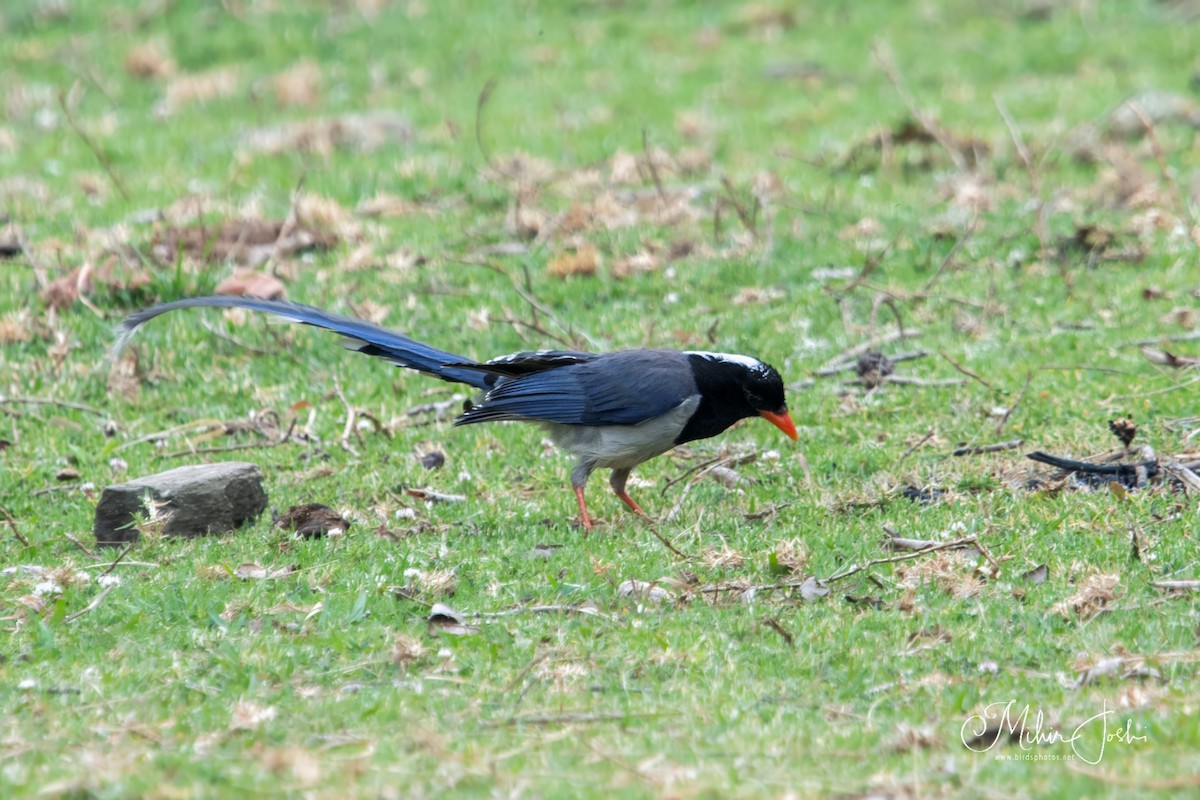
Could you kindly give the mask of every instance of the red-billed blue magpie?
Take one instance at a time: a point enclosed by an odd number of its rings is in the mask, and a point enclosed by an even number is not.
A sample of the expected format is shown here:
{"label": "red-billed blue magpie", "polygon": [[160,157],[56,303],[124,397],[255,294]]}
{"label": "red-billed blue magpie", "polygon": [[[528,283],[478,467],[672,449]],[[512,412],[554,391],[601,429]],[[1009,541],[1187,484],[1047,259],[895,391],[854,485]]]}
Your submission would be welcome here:
{"label": "red-billed blue magpie", "polygon": [[521,352],[478,363],[367,322],[296,303],[231,296],[207,296],[163,303],[130,316],[122,323],[118,350],[141,325],[165,312],[194,307],[243,308],[272,314],[343,335],[347,348],[449,381],[466,384],[485,392],[482,401],[467,408],[454,425],[513,420],[541,423],[557,446],[577,457],[570,478],[585,529],[593,528],[584,497],[584,485],[596,467],[612,469],[610,483],[617,496],[636,514],[647,516],[625,490],[631,469],[677,445],[717,435],[745,417],[762,416],[794,441],[798,436],[786,405],[783,381],[777,369],[753,357],[720,353],[641,349],[602,354],[568,351]]}

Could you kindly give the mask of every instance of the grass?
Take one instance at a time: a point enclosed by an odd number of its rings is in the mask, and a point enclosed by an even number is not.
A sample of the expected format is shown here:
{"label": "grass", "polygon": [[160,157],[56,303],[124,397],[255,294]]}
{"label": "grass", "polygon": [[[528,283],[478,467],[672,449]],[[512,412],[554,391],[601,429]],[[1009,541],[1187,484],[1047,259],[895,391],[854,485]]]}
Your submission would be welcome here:
{"label": "grass", "polygon": [[[49,569],[0,576],[0,697],[4,702],[0,771],[5,796],[674,796],[1117,796],[1186,789],[1197,772],[1196,600],[1162,593],[1153,580],[1196,578],[1195,498],[1160,482],[1145,490],[1031,490],[1030,449],[1082,458],[1115,448],[1107,422],[1128,413],[1156,454],[1196,459],[1195,377],[1146,359],[1136,343],[1195,356],[1196,305],[1195,130],[1152,106],[1151,89],[1195,105],[1186,80],[1198,42],[1190,4],[834,3],[471,4],[401,4],[8,4],[0,14],[0,57],[9,66],[0,147],[0,211],[25,250],[0,269],[0,508],[0,563]],[[150,324],[114,373],[104,361],[117,320],[150,302],[210,292],[235,266],[202,251],[150,263],[156,229],[290,215],[338,239],[329,251],[278,254],[269,265],[295,300],[364,315],[473,358],[566,342],[599,349],[661,345],[755,353],[785,372],[802,441],[794,447],[765,424],[749,424],[643,466],[633,490],[684,563],[594,480],[588,498],[602,526],[588,538],[574,525],[566,458],[545,450],[540,430],[514,425],[458,429],[405,416],[411,406],[450,399],[455,388],[340,351],[327,334],[211,312],[181,313]],[[186,541],[147,536],[117,564],[89,538],[100,487],[184,464],[237,458],[262,467],[272,508],[325,502],[353,522],[346,536],[298,540],[263,519],[233,534]],[[1068,732],[1106,709],[1134,741],[1111,740],[1095,765],[1061,744],[969,751],[962,727],[991,704],[1012,702]],[[251,132],[372,111],[395,112],[410,134],[379,145],[253,152]],[[896,367],[925,385],[888,384],[869,394],[839,378],[808,378],[832,356],[901,324],[919,335],[881,348],[931,353]],[[976,537],[996,563],[938,552],[853,573],[820,599],[750,586],[825,577],[884,556],[883,528],[920,540]],[[250,431],[205,440],[199,422],[259,420],[268,413],[306,437],[277,447]],[[688,468],[727,454],[756,454],[733,489],[711,479],[675,482]],[[1110,135],[1107,114],[1135,93],[1155,120],[1150,134]],[[40,291],[86,264],[94,273],[84,299],[52,310]],[[450,605],[480,629],[463,637],[426,624],[431,602]],[[1090,610],[1069,603],[1097,575],[1119,580]],[[406,199],[408,213],[378,217],[354,211],[381,194]],[[626,580],[656,581],[671,599],[621,596]],[[963,458],[950,450],[1018,438],[1022,448]],[[473,617],[539,604],[598,612]],[[429,507],[404,493],[415,486],[468,498]],[[234,578],[243,563],[287,571],[266,581]],[[1093,723],[1078,744],[1091,761],[1102,736]],[[347,404],[367,414],[342,446]],[[443,450],[447,465],[427,472],[415,454]],[[254,447],[178,457],[190,447]],[[591,262],[596,274],[553,275]]]}

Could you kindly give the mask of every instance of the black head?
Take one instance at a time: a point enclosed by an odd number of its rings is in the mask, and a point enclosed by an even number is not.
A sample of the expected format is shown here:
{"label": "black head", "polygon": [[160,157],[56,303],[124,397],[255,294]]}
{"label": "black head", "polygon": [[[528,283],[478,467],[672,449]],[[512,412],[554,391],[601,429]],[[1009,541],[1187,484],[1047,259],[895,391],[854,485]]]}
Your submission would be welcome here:
{"label": "black head", "polygon": [[678,439],[679,443],[717,435],[742,418],[762,416],[791,438],[796,440],[796,431],[787,409],[784,384],[780,373],[772,366],[752,357],[730,354],[702,352],[693,352],[687,354],[702,402]]}

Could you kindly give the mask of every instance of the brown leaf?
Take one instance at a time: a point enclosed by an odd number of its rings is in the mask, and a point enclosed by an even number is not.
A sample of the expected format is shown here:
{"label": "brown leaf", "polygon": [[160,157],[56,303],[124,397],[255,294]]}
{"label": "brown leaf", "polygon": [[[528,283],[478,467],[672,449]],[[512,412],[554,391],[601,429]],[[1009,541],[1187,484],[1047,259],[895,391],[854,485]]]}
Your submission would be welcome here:
{"label": "brown leaf", "polygon": [[306,58],[284,71],[273,76],[272,85],[277,104],[282,107],[315,105],[320,99],[322,75],[319,65],[311,59]]}
{"label": "brown leaf", "polygon": [[136,45],[128,51],[124,60],[124,67],[127,73],[134,77],[144,79],[155,79],[164,78],[174,74],[176,67],[175,63],[158,42],[148,41]]}
{"label": "brown leaf", "polygon": [[674,599],[673,594],[655,583],[634,579],[630,579],[621,583],[617,588],[617,597],[626,597],[645,598],[656,604],[660,604]]}
{"label": "brown leaf", "polygon": [[262,299],[275,300],[283,299],[285,295],[285,288],[282,282],[272,275],[247,268],[238,268],[233,274],[220,282],[214,290],[215,294],[223,295],[253,297]]}
{"label": "brown leaf", "polygon": [[295,572],[297,567],[288,566],[272,570],[252,562],[247,562],[237,567],[234,571],[235,576],[244,580],[260,580],[275,579],[286,576]]}
{"label": "brown leaf", "polygon": [[1160,364],[1172,368],[1184,369],[1200,366],[1200,358],[1196,357],[1179,355],[1169,352],[1142,346],[1141,352],[1144,357],[1153,363]]}
{"label": "brown leaf", "polygon": [[1074,594],[1052,607],[1049,613],[1056,613],[1068,619],[1074,614],[1082,621],[1087,621],[1105,609],[1109,603],[1116,598],[1115,590],[1120,580],[1120,575],[1095,573],[1084,579]]}
{"label": "brown leaf", "polygon": [[93,285],[91,278],[92,270],[91,264],[85,264],[69,274],[50,283],[42,291],[41,296],[44,302],[52,309],[58,311],[64,310],[72,306],[81,295],[92,291]]}
{"label": "brown leaf", "polygon": [[827,596],[830,591],[824,582],[820,581],[814,577],[808,577],[800,587],[800,591],[802,599],[808,602],[813,602]]}
{"label": "brown leaf", "polygon": [[238,700],[232,709],[229,729],[233,731],[244,730],[253,730],[274,719],[277,714],[275,707],[262,705],[246,700]]}
{"label": "brown leaf", "polygon": [[325,536],[340,536],[350,529],[351,523],[328,506],[317,503],[295,505],[287,509],[275,522],[274,526],[279,529],[293,531],[306,538],[319,538]]}
{"label": "brown leaf", "polygon": [[549,275],[556,278],[563,279],[574,276],[594,276],[598,270],[600,262],[599,252],[594,245],[586,245],[576,250],[563,253],[550,260],[546,268]]}
{"label": "brown leaf", "polygon": [[177,75],[168,84],[165,95],[158,108],[159,114],[170,115],[191,104],[207,102],[231,95],[238,89],[239,78],[237,70],[231,67],[222,67],[207,72]]}
{"label": "brown leaf", "polygon": [[402,668],[406,669],[421,658],[425,654],[427,649],[416,638],[403,634],[398,634],[393,644],[393,663]]}
{"label": "brown leaf", "polygon": [[244,139],[243,146],[247,153],[269,155],[293,153],[312,153],[329,156],[336,150],[369,153],[390,145],[404,144],[413,138],[413,128],[407,117],[394,110],[378,109],[373,111],[346,114],[335,118],[309,120],[256,129]]}
{"label": "brown leaf", "polygon": [[1040,585],[1045,583],[1049,576],[1049,570],[1047,564],[1041,564],[1021,575],[1022,579],[1034,585]]}
{"label": "brown leaf", "polygon": [[441,603],[435,603],[431,609],[427,621],[430,633],[440,632],[455,636],[465,636],[479,633],[480,627],[467,624],[463,616],[451,608]]}

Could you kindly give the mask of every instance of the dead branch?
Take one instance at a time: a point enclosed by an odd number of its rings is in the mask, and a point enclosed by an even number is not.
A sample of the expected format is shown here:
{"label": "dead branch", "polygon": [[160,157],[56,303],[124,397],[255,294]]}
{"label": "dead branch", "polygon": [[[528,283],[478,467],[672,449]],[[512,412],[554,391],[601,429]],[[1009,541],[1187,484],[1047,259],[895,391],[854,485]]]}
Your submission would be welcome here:
{"label": "dead branch", "polygon": [[0,397],[0,405],[17,405],[21,404],[32,405],[43,405],[59,407],[65,409],[82,411],[102,418],[107,416],[103,411],[84,404],[47,398],[31,397]]}
{"label": "dead branch", "polygon": [[117,585],[114,583],[106,587],[84,608],[65,617],[64,621],[69,623],[83,616],[98,607]]}
{"label": "dead branch", "polygon": [[109,575],[120,563],[125,556],[136,546],[137,542],[136,540],[130,542],[117,556],[99,576],[102,577]]}
{"label": "dead branch", "polygon": [[927,433],[922,438],[905,450],[898,460],[903,461],[910,455],[927,443],[936,435],[936,430],[934,427],[930,427]]}
{"label": "dead branch", "polygon": [[957,169],[964,172],[968,166],[962,153],[933,119],[918,108],[914,99],[907,89],[895,61],[894,55],[889,45],[883,41],[877,41],[872,49],[875,60],[904,103],[913,119],[923,130],[947,152]]}
{"label": "dead branch", "polygon": [[1026,379],[1021,389],[1014,400],[1009,406],[1002,417],[998,422],[995,428],[995,435],[999,435],[1024,397],[1031,383],[1033,375],[1032,371],[1027,373]]}
{"label": "dead branch", "polygon": [[14,536],[23,546],[27,548],[31,546],[29,542],[20,531],[18,527],[15,519],[12,515],[6,508],[0,507],[0,513],[9,526]]}
{"label": "dead branch", "polygon": [[111,160],[83,130],[79,125],[67,101],[68,92],[59,92],[58,97],[59,104],[69,125],[74,132],[98,161],[124,200],[128,203],[134,202],[114,167]]}
{"label": "dead branch", "polygon": [[943,351],[938,351],[938,355],[948,362],[955,370],[972,379],[989,389],[995,388],[990,383],[974,372],[957,362]]}
{"label": "dead branch", "polygon": [[1009,132],[1018,156],[1028,175],[1031,192],[1037,197],[1038,207],[1035,223],[1035,233],[1038,239],[1040,252],[1046,252],[1048,248],[1049,238],[1046,228],[1047,205],[1043,197],[1040,178],[1036,167],[1022,136],[1019,128],[998,93],[993,93],[993,101]]}
{"label": "dead branch", "polygon": [[952,451],[951,455],[958,456],[974,455],[1004,451],[1014,449],[1021,447],[1024,443],[1024,439],[1016,439],[989,445],[977,446],[966,446],[958,448]]}
{"label": "dead branch", "polygon": [[570,605],[535,605],[501,611],[491,612],[473,612],[465,615],[472,618],[487,619],[500,618],[530,614],[578,614],[597,617],[610,621],[612,617],[590,606]]}
{"label": "dead branch", "polygon": [[[845,362],[853,362],[862,354],[899,340],[916,338],[920,333],[920,329],[908,329],[888,331],[877,334],[865,341],[846,349],[830,359],[817,370],[816,375],[821,373]],[[843,371],[840,366],[837,371]]]}

